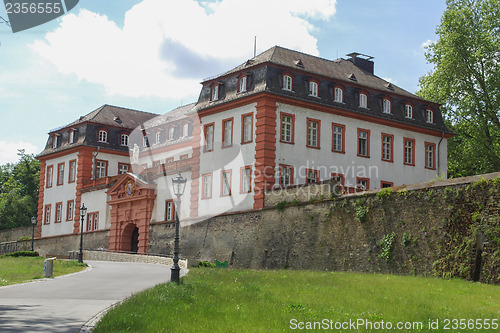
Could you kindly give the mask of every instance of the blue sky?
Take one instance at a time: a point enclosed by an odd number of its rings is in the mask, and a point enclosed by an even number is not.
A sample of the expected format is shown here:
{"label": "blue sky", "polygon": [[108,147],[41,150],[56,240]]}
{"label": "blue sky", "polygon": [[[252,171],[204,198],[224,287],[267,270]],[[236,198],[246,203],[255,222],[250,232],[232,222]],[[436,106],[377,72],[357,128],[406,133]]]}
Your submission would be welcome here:
{"label": "blue sky", "polygon": [[[196,101],[201,87],[199,83],[202,79],[226,71],[252,57],[254,36],[257,36],[257,54],[275,45],[279,45],[329,59],[343,57],[352,51],[374,56],[375,74],[411,92],[418,91],[418,79],[433,68],[425,60],[424,45],[436,39],[435,30],[445,9],[445,0],[335,0],[255,0],[251,1],[233,0],[207,1],[183,0],[80,0],[79,4],[67,14],[55,20],[34,28],[14,34],[6,24],[0,24],[0,164],[15,162],[17,149],[23,148],[29,153],[39,153],[44,147],[50,130],[71,122],[104,104],[109,104],[158,113],[164,113],[182,104]],[[6,17],[5,8],[0,4],[0,16]]]}

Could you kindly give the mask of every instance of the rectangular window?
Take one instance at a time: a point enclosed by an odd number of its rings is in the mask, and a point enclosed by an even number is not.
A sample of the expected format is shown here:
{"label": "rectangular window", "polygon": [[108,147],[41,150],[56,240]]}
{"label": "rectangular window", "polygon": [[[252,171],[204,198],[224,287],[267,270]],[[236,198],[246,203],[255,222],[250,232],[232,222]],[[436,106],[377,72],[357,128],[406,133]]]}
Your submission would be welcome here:
{"label": "rectangular window", "polygon": [[58,202],[60,203],[56,203],[56,210],[55,223],[60,223],[62,220],[62,202]]}
{"label": "rectangular window", "polygon": [[245,92],[247,89],[247,77],[245,76],[241,76],[239,80],[239,92]]}
{"label": "rectangular window", "polygon": [[223,126],[222,141],[222,146],[223,148],[232,146],[233,138],[233,118],[229,118],[222,121]]}
{"label": "rectangular window", "polygon": [[283,89],[288,91],[292,91],[293,84],[292,77],[288,75],[284,75],[283,78]]}
{"label": "rectangular window", "polygon": [[415,164],[414,157],[415,159],[415,140],[413,139],[404,138],[404,164],[406,165],[410,165],[414,166]]}
{"label": "rectangular window", "polygon": [[243,114],[241,117],[242,121],[242,135],[241,133],[242,140],[241,144],[252,142],[253,140],[253,114],[251,113],[249,114]]}
{"label": "rectangular window", "polygon": [[335,152],[341,153],[345,153],[345,125],[338,124],[332,123],[332,133],[333,131],[332,138],[333,142],[332,143],[332,151]]}
{"label": "rectangular window", "polygon": [[369,130],[361,129],[358,128],[358,156],[363,157],[369,157],[370,152],[369,151],[370,143],[369,145],[370,137],[370,132]]}
{"label": "rectangular window", "polygon": [[320,177],[319,170],[307,169],[306,170],[306,184],[311,184],[318,183],[320,179]]}
{"label": "rectangular window", "polygon": [[252,167],[250,166],[246,166],[241,168],[241,173],[240,178],[241,176],[240,183],[240,193],[247,193],[251,192],[251,187]]}
{"label": "rectangular window", "polygon": [[70,144],[74,143],[75,132],[74,130],[70,130],[68,136],[68,143]]}
{"label": "rectangular window", "polygon": [[212,124],[207,124],[204,126],[205,144],[204,151],[207,152],[213,151],[214,139],[214,123],[210,123]]}
{"label": "rectangular window", "polygon": [[202,177],[202,199],[208,199],[212,197],[212,175],[211,173],[209,174],[204,174]]}
{"label": "rectangular window", "polygon": [[283,113],[281,113],[281,142],[288,143],[294,143],[294,115]]}
{"label": "rectangular window", "polygon": [[230,196],[231,194],[231,171],[229,170],[227,171],[221,171],[221,196]]}
{"label": "rectangular window", "polygon": [[46,187],[48,188],[52,187],[53,181],[53,165],[51,165],[47,167],[47,174]]}
{"label": "rectangular window", "polygon": [[104,178],[107,176],[107,161],[99,160],[97,160],[96,163],[96,170],[95,179]]}
{"label": "rectangular window", "polygon": [[69,174],[68,183],[70,183],[75,182],[76,178],[76,160],[70,160],[69,163]]}
{"label": "rectangular window", "polygon": [[432,170],[436,169],[436,160],[435,156],[436,148],[436,144],[427,142],[425,142],[425,167],[428,169],[432,169]]}
{"label": "rectangular window", "polygon": [[130,168],[130,165],[125,163],[118,163],[118,174],[124,174],[128,172]]}
{"label": "rectangular window", "polygon": [[332,173],[331,175],[331,179],[338,182],[343,186],[344,186],[345,180],[344,175],[339,173]]}
{"label": "rectangular window", "polygon": [[405,107],[405,117],[411,119],[413,119],[413,109],[411,105],[410,104],[406,104]]}
{"label": "rectangular window", "polygon": [[165,201],[165,221],[170,222],[175,221],[175,205],[173,200],[171,199]]}
{"label": "rectangular window", "polygon": [[160,142],[161,136],[161,132],[156,132],[155,135],[155,144],[159,144]]}
{"label": "rectangular window", "polygon": [[52,148],[55,149],[57,148],[58,144],[58,136],[57,134],[53,136],[53,143]]}
{"label": "rectangular window", "polygon": [[98,212],[87,213],[87,231],[89,231],[98,230],[99,214]]}
{"label": "rectangular window", "polygon": [[71,200],[67,202],[67,212],[66,221],[72,221],[74,218],[74,202],[75,201]]}
{"label": "rectangular window", "polygon": [[189,158],[189,155],[188,154],[184,154],[179,156],[179,160],[184,160]]}
{"label": "rectangular window", "polygon": [[46,205],[45,208],[45,213],[44,224],[50,224],[51,210],[51,205]]}
{"label": "rectangular window", "polygon": [[294,168],[292,166],[288,165],[281,165],[279,166],[280,170],[280,178],[279,183],[280,181],[280,186],[284,188],[293,185]]}
{"label": "rectangular window", "polygon": [[149,147],[149,141],[147,136],[143,136],[143,147]]}
{"label": "rectangular window", "polygon": [[156,160],[154,161],[153,162],[153,167],[159,167],[161,163],[160,164],[160,160]]}
{"label": "rectangular window", "polygon": [[219,85],[216,85],[212,87],[211,96],[211,100],[214,101],[218,100],[219,94]]}
{"label": "rectangular window", "polygon": [[57,185],[63,185],[64,177],[64,168],[65,164],[63,163],[59,163],[57,167],[58,172],[57,175]]}
{"label": "rectangular window", "polygon": [[394,135],[393,135],[382,133],[382,161],[393,162],[393,147]]}
{"label": "rectangular window", "polygon": [[381,181],[381,188],[384,188],[393,187],[393,182],[383,181]]}
{"label": "rectangular window", "polygon": [[108,143],[107,142],[107,136],[108,134],[106,130],[100,130],[98,134],[98,142]]}
{"label": "rectangular window", "polygon": [[174,140],[175,129],[176,128],[172,127],[168,130],[168,140],[170,141]]}
{"label": "rectangular window", "polygon": [[434,123],[434,112],[432,110],[428,109],[426,111],[426,122],[429,123]]}
{"label": "rectangular window", "polygon": [[356,182],[357,184],[357,188],[361,190],[369,190],[369,182],[370,184],[369,178],[367,178],[357,177]]}
{"label": "rectangular window", "polygon": [[309,83],[309,95],[314,97],[318,97],[318,86],[317,82],[311,81]]}
{"label": "rectangular window", "polygon": [[320,149],[320,120],[318,120],[307,118],[307,147]]}

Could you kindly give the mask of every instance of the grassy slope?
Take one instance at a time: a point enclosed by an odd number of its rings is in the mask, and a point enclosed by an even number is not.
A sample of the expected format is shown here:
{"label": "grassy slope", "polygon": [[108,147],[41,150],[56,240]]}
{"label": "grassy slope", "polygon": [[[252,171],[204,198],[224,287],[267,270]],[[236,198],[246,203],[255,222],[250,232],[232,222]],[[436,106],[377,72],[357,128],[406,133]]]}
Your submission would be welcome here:
{"label": "grassy slope", "polygon": [[[40,257],[2,257],[0,260],[0,286],[2,286],[25,282],[34,279],[38,279],[43,277],[44,263],[44,258]],[[60,260],[55,260],[53,271],[54,276],[58,276],[76,272],[85,269],[85,266],[80,265],[78,262],[74,261]]]}
{"label": "grassy slope", "polygon": [[345,321],[363,319],[373,321],[419,321],[425,323],[422,332],[426,332],[429,319],[456,318],[460,319],[495,318],[500,319],[500,287],[469,282],[461,280],[447,280],[401,276],[305,271],[257,271],[239,270],[193,269],[179,286],[173,284],[161,285],[134,296],[122,305],[112,310],[101,320],[95,332],[121,332],[125,331],[142,332],[273,332],[290,331],[290,321],[293,317],[299,321],[320,321],[324,318],[335,321]]}

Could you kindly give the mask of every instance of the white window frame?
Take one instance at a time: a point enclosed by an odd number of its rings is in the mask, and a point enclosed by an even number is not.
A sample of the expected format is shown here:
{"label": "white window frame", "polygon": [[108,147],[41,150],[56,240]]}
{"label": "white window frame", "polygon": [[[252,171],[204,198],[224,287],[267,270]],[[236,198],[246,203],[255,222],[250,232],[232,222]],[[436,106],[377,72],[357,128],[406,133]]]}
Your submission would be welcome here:
{"label": "white window frame", "polygon": [[217,101],[219,98],[219,85],[215,85],[212,87],[211,96],[211,100],[213,101]]}
{"label": "white window frame", "polygon": [[284,75],[283,78],[283,90],[290,91],[294,90],[293,89],[293,80],[291,76],[289,75]]}
{"label": "white window frame", "polygon": [[318,97],[318,86],[317,82],[313,81],[310,81],[309,84],[309,96]]}
{"label": "white window frame", "polygon": [[166,203],[165,217],[165,221],[171,221],[175,220],[175,210],[174,201],[172,200],[167,200]]}
{"label": "white window frame", "polygon": [[53,141],[52,148],[55,149],[57,148],[58,144],[58,135],[54,135],[53,137]]}
{"label": "white window frame", "polygon": [[431,110],[430,109],[426,109],[426,122],[429,123],[434,123],[434,112]]}
{"label": "white window frame", "polygon": [[391,136],[385,135],[383,136],[382,159],[382,160],[387,161],[391,161],[391,156],[393,140]]}
{"label": "white window frame", "polygon": [[124,174],[128,173],[129,169],[129,165],[128,164],[124,164],[122,163],[120,164],[119,165],[119,169],[118,173],[120,174]]}
{"label": "white window frame", "polygon": [[252,169],[248,167],[244,167],[242,170],[242,182],[241,189],[242,193],[246,193],[250,192],[251,188],[251,181]]}
{"label": "white window frame", "polygon": [[245,76],[241,76],[239,80],[239,92],[246,92],[247,90],[247,77]]}
{"label": "white window frame", "polygon": [[319,147],[318,143],[319,141],[319,136],[318,138],[319,130],[319,121],[309,119],[308,122],[308,133],[307,138],[308,146],[313,147]]}
{"label": "white window frame", "polygon": [[105,161],[96,161],[96,172],[95,177],[96,179],[105,178],[107,175],[107,162]]}
{"label": "white window frame", "polygon": [[358,135],[358,154],[361,156],[368,156],[368,137],[369,135],[367,131],[363,130],[359,130]]}
{"label": "white window frame", "polygon": [[74,201],[69,201],[67,205],[67,220],[70,221],[74,219]]}
{"label": "white window frame", "polygon": [[161,135],[161,131],[160,133],[159,131],[155,133],[155,144],[159,144],[160,143]]}
{"label": "white window frame", "polygon": [[334,90],[334,101],[339,103],[343,103],[343,90],[339,87],[335,87]]}
{"label": "white window frame", "polygon": [[283,187],[287,187],[291,185],[292,185],[292,167],[290,166],[280,166],[280,186]]}
{"label": "white window frame", "polygon": [[204,127],[206,132],[205,135],[205,151],[213,151],[214,131],[214,124],[210,124]]}
{"label": "white window frame", "polygon": [[405,118],[409,119],[413,119],[413,109],[412,105],[409,104],[405,104]]}
{"label": "white window frame", "polygon": [[343,130],[344,128],[343,127],[338,125],[334,125],[333,135],[334,145],[333,149],[337,152],[342,152],[344,151],[343,142],[343,134],[344,136]]}
{"label": "white window frame", "polygon": [[56,211],[55,222],[62,222],[62,203],[57,203],[56,206]]}
{"label": "white window frame", "polygon": [[170,141],[174,140],[174,137],[175,131],[174,127],[171,127],[168,132],[168,140]]}
{"label": "white window frame", "polygon": [[391,101],[388,99],[383,99],[383,113],[388,114],[392,114],[391,109]]}
{"label": "white window frame", "polygon": [[433,169],[434,167],[434,146],[430,144],[426,144],[426,167],[430,169]]}
{"label": "white window frame", "polygon": [[224,136],[223,147],[227,147],[232,146],[233,126],[233,119],[228,119],[223,121],[223,126]]}
{"label": "white window frame", "polygon": [[128,146],[129,144],[129,135],[125,134],[122,134],[120,138],[120,144],[123,146]]}
{"label": "white window frame", "polygon": [[231,183],[232,173],[230,170],[226,170],[221,172],[221,180],[222,184],[221,189],[221,196],[230,196],[231,194]]}
{"label": "white window frame", "polygon": [[107,141],[108,137],[107,139],[108,134],[107,131],[103,130],[99,130],[98,137],[98,142],[105,143],[109,142]]}
{"label": "white window frame", "polygon": [[404,163],[408,165],[413,165],[413,151],[414,147],[413,145],[413,141],[405,139],[404,142]]}
{"label": "white window frame", "polygon": [[188,137],[189,135],[189,126],[188,124],[184,124],[183,127],[182,131],[183,133],[183,137]]}
{"label": "white window frame", "polygon": [[362,93],[360,93],[359,96],[359,107],[366,108],[368,108],[368,96],[366,94]]}
{"label": "white window frame", "polygon": [[281,117],[281,124],[282,128],[281,133],[281,141],[289,143],[291,143],[293,138],[293,132],[292,134],[293,128],[293,117],[290,115],[284,115],[284,113]]}
{"label": "white window frame", "polygon": [[253,128],[252,130],[253,122],[253,116],[254,115],[250,114],[243,117],[243,142],[248,142],[252,141],[253,137],[252,139]]}
{"label": "white window frame", "polygon": [[203,199],[208,199],[212,197],[212,174],[206,174],[202,176],[202,191]]}
{"label": "white window frame", "polygon": [[74,143],[75,130],[74,132],[74,130],[70,130],[69,132],[68,143],[70,144]]}

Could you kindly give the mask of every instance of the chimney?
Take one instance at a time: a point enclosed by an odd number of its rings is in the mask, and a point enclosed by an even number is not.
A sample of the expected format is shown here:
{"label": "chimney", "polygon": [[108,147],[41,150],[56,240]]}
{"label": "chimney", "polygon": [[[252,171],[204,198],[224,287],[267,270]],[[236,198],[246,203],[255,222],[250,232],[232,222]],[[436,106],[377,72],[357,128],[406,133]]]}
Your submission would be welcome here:
{"label": "chimney", "polygon": [[348,61],[350,61],[359,68],[370,73],[370,74],[374,74],[374,62],[370,60],[374,58],[374,57],[359,53],[354,52],[347,55],[349,57]]}

